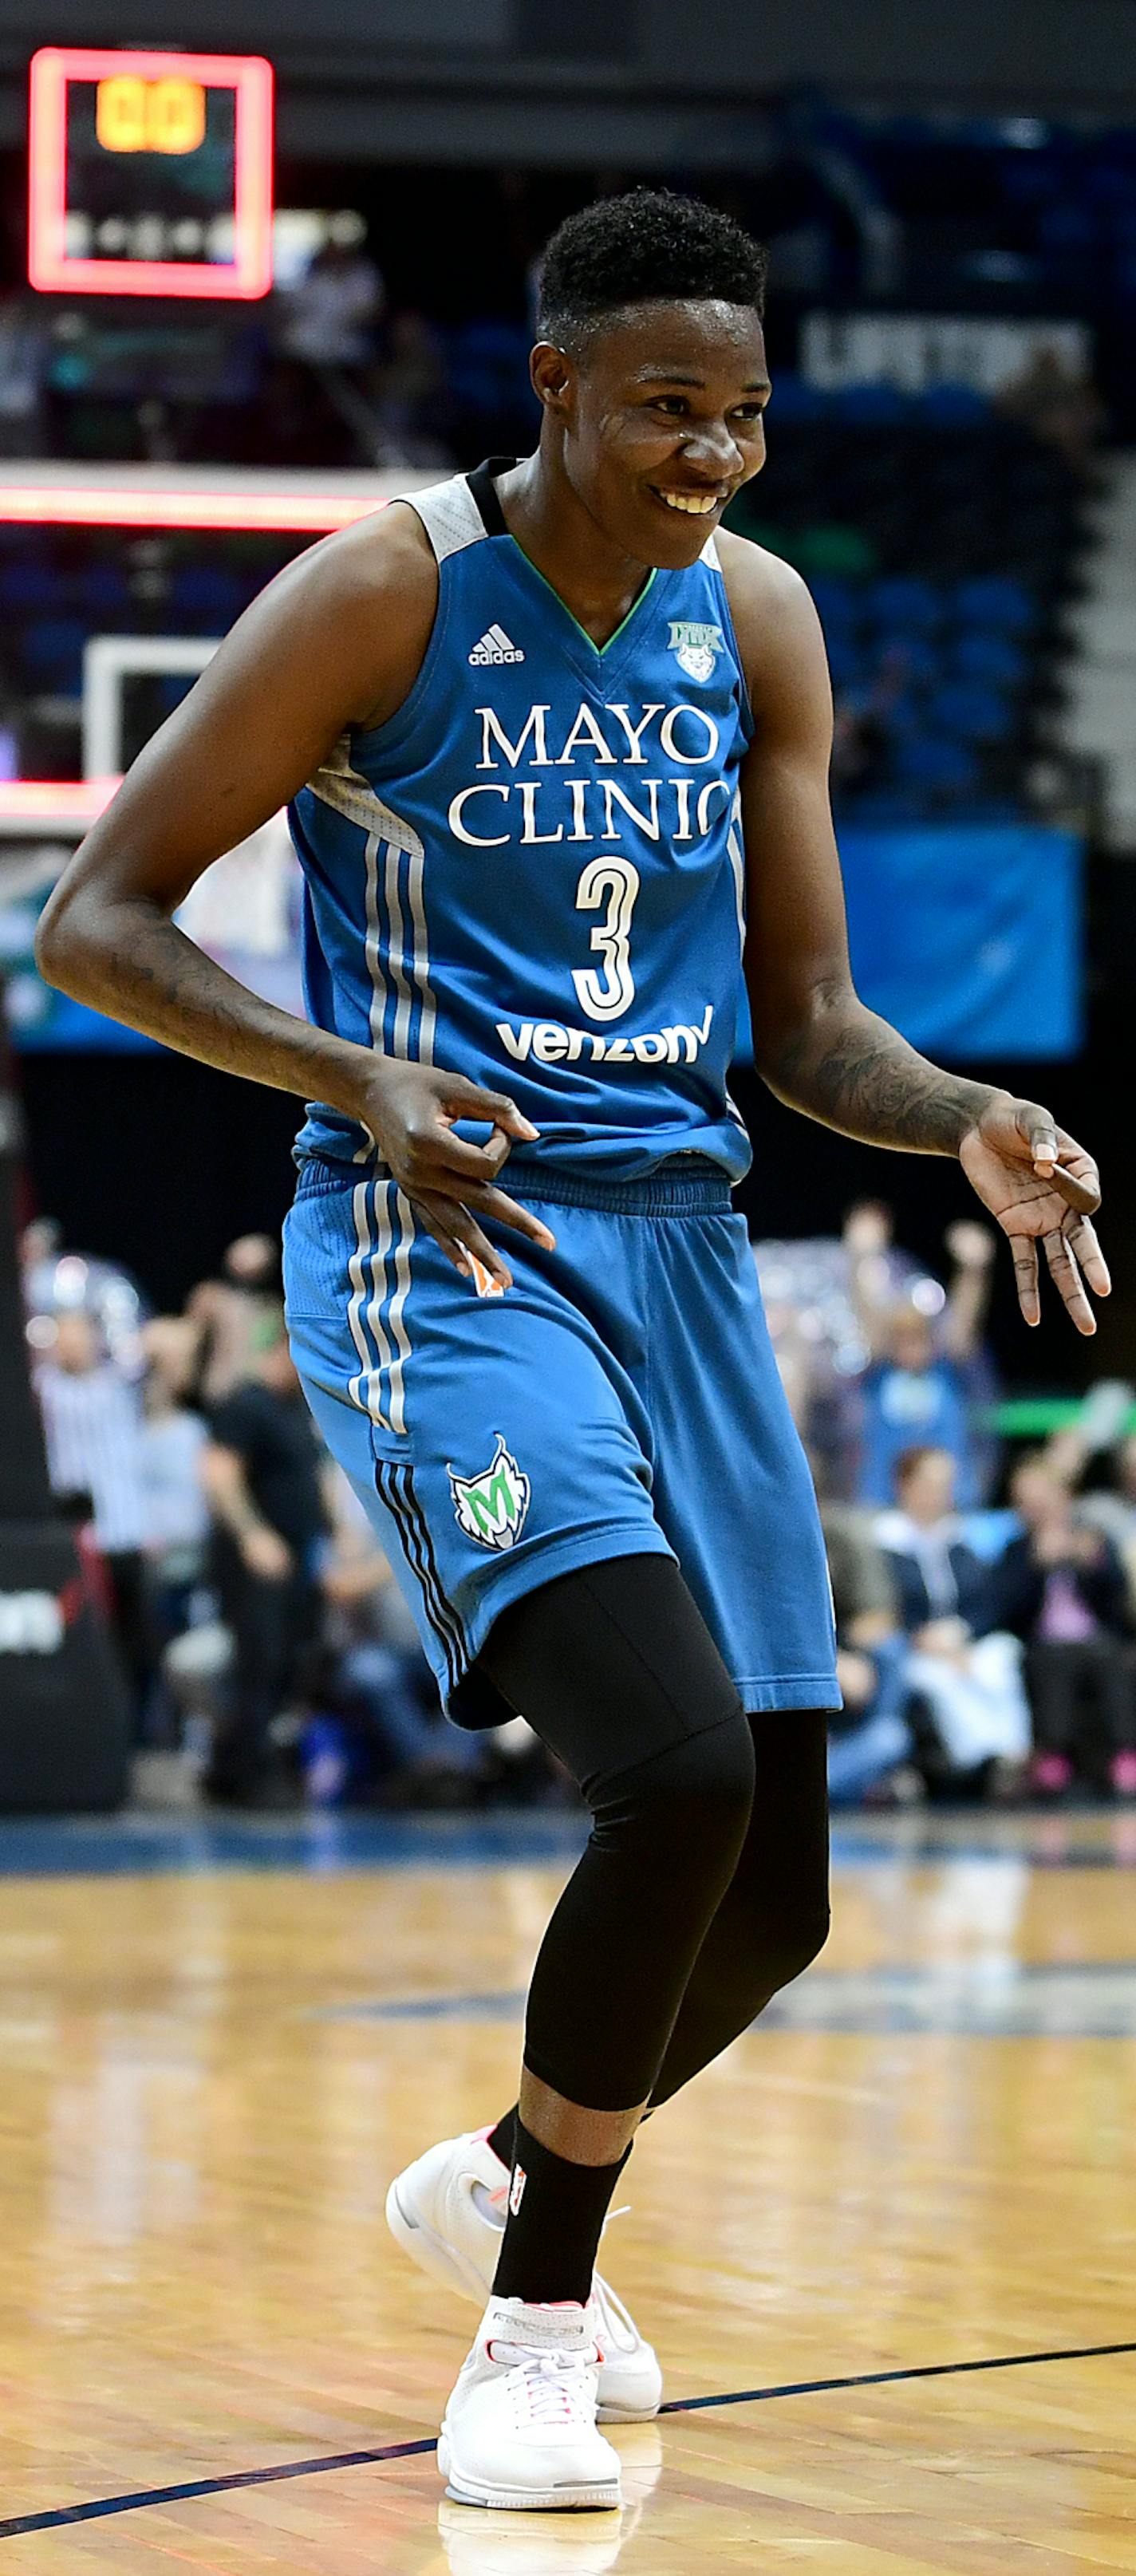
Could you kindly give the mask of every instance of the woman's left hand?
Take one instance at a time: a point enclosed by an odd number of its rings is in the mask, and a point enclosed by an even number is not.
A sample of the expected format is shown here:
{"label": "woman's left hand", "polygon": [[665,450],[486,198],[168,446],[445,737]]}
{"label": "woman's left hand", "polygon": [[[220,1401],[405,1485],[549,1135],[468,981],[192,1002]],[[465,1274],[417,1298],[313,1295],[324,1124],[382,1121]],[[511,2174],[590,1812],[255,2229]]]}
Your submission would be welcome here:
{"label": "woman's left hand", "polygon": [[1086,1335],[1096,1333],[1096,1322],[1085,1291],[1085,1283],[1100,1297],[1110,1294],[1110,1276],[1090,1217],[1100,1205],[1099,1176],[1093,1159],[1039,1105],[998,1093],[962,1140],[958,1155],[968,1179],[1011,1243],[1020,1308],[1027,1324],[1034,1327],[1040,1319],[1038,1244],[1043,1246],[1050,1273],[1077,1330]]}

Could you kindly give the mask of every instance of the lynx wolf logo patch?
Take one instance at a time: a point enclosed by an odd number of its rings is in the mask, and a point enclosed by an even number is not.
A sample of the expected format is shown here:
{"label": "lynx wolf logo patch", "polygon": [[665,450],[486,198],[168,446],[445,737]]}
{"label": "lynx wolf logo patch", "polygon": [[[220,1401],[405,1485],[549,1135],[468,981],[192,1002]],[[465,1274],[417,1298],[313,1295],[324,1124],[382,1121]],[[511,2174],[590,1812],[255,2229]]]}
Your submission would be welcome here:
{"label": "lynx wolf logo patch", "polygon": [[448,1470],[457,1521],[464,1532],[475,1541],[499,1552],[512,1547],[524,1526],[531,1497],[531,1483],[508,1450],[501,1435],[497,1433],[495,1453],[490,1467],[469,1479],[457,1476],[451,1466]]}
{"label": "lynx wolf logo patch", "polygon": [[722,631],[718,625],[686,621],[669,621],[669,648],[675,652],[680,667],[695,682],[707,682],[713,675],[718,653],[725,649]]}

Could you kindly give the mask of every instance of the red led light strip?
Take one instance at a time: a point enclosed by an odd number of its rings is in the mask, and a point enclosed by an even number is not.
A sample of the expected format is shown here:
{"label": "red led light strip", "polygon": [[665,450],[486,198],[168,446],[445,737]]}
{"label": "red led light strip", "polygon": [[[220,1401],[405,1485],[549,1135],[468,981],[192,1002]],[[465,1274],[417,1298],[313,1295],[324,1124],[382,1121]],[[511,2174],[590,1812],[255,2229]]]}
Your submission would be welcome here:
{"label": "red led light strip", "polygon": [[62,828],[71,822],[84,828],[93,822],[109,802],[120,782],[117,777],[77,781],[12,780],[0,782],[0,823],[39,824]]}
{"label": "red led light strip", "polygon": [[[266,295],[272,283],[272,207],[273,69],[265,57],[111,51],[75,48],[43,48],[31,60],[29,124],[29,279],[38,290],[249,300]],[[236,161],[234,218],[235,254],[233,263],[108,260],[68,257],[65,247],[66,187],[66,93],[68,81],[100,81],[126,72],[154,80],[173,75],[197,81],[205,88],[230,87],[235,91]]]}
{"label": "red led light strip", "polygon": [[0,483],[0,522],[121,527],[224,530],[249,532],[331,532],[386,506],[386,500],[369,496],[332,496],[155,489],[8,484]]}

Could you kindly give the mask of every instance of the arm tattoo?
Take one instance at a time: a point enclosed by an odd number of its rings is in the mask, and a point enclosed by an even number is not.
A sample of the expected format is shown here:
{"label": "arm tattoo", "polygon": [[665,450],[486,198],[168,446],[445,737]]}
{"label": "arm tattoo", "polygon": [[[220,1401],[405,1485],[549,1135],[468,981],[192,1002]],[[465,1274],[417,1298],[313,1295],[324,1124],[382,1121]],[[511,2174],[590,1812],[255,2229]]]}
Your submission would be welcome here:
{"label": "arm tattoo", "polygon": [[953,1154],[994,1094],[989,1086],[962,1080],[924,1059],[893,1029],[844,988],[827,996],[822,987],[815,1016],[764,1070],[771,1087],[780,1098],[826,1125],[865,1142],[931,1154]]}

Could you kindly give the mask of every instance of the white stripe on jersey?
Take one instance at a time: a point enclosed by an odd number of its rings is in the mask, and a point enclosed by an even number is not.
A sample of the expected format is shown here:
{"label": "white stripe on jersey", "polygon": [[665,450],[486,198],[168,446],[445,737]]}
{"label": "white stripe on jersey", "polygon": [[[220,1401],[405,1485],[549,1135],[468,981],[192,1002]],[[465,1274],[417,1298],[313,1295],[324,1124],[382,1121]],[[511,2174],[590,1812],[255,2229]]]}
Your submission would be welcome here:
{"label": "white stripe on jersey", "polygon": [[400,850],[393,842],[386,845],[385,891],[388,920],[390,925],[389,954],[391,969],[398,996],[395,1013],[392,1048],[393,1055],[402,1058],[409,1056],[412,994],[405,972],[405,935],[399,891]]}
{"label": "white stripe on jersey", "polygon": [[429,952],[424,895],[424,847],[418,839],[409,854],[408,873],[408,889],[413,927],[414,949],[414,974],[421,1002],[418,1038],[418,1056],[423,1063],[432,1063],[436,1014],[435,1001],[429,976]]}
{"label": "white stripe on jersey", "polygon": [[[736,791],[727,836],[727,848],[733,872],[739,937],[739,951],[743,960],[746,934],[746,892],[744,846],[740,791]],[[728,1116],[742,1133],[748,1135],[745,1123],[728,1088],[724,1085],[724,1099]]]}
{"label": "white stripe on jersey", "polygon": [[371,987],[369,1022],[372,1045],[381,1051],[383,1044],[383,1025],[387,990],[381,958],[381,929],[378,906],[377,861],[379,834],[373,831],[368,834],[365,851],[365,906],[366,924],[365,951]]}
{"label": "white stripe on jersey", "polygon": [[[424,845],[416,831],[379,798],[364,778],[352,769],[347,754],[347,739],[343,736],[309,784],[314,793],[359,826],[368,835],[368,866],[372,838],[386,845],[384,892],[390,925],[387,962],[398,993],[392,1054],[432,1062],[436,1007],[429,977],[429,949],[424,897]],[[375,933],[372,941],[370,899],[368,903],[367,963],[372,985],[371,1030],[373,1043],[381,1044],[382,1014],[386,998],[379,947],[376,882],[375,889]],[[407,854],[413,961],[413,989],[407,982],[407,945],[398,881],[399,853]],[[413,1043],[411,1026],[413,999],[420,1005],[417,1044]]]}
{"label": "white stripe on jersey", "polygon": [[[396,1057],[432,1063],[436,1007],[429,976],[429,948],[424,899],[424,845],[411,826],[389,808],[350,765],[344,736],[310,784],[314,793],[365,831],[365,953],[371,989],[369,1023],[372,1046],[382,1051],[389,976],[397,998],[390,1052]],[[375,1235],[372,1243],[366,1183],[359,1183],[353,1195],[357,1247],[348,1268],[352,1289],[347,1318],[362,1367],[349,1384],[350,1398],[380,1426],[405,1434],[405,1364],[411,1353],[404,1312],[410,1284],[410,1250],[417,1229],[410,1203],[399,1189],[394,1195],[399,1223],[396,1244],[388,1206],[389,1186],[381,1177],[375,1184]],[[398,875],[403,854],[407,857],[408,925]],[[382,1373],[387,1372],[389,1413],[383,1413]],[[389,925],[383,959],[382,909]],[[415,1001],[419,1007],[417,1033],[412,1026]],[[364,1271],[369,1269],[371,1293],[367,1297]],[[393,1290],[387,1262],[393,1254]],[[370,1156],[368,1145],[354,1159]]]}
{"label": "white stripe on jersey", "polygon": [[730,823],[727,835],[727,847],[733,871],[740,946],[744,949],[746,926],[746,900],[744,846],[742,826],[740,792],[735,791]]}

